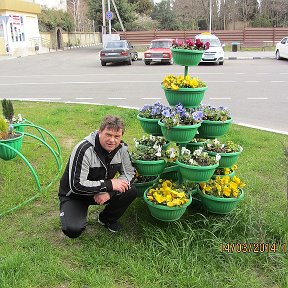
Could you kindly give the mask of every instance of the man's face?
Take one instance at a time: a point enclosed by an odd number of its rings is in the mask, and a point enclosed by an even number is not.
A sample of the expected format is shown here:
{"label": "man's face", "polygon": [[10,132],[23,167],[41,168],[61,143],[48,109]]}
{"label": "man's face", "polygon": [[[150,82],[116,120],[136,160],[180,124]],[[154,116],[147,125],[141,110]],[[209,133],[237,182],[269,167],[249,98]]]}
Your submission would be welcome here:
{"label": "man's face", "polygon": [[122,138],[122,129],[120,129],[117,131],[110,129],[105,128],[103,131],[99,131],[99,138],[100,144],[107,152],[111,152],[112,151],[119,146],[120,142]]}

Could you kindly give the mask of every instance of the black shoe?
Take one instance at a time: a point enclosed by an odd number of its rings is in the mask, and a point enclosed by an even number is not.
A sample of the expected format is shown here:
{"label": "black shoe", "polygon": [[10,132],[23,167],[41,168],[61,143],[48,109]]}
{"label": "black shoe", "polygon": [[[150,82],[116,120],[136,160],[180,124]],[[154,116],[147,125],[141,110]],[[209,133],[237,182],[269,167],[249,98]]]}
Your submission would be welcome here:
{"label": "black shoe", "polygon": [[116,233],[120,231],[122,227],[120,223],[117,221],[112,223],[105,221],[101,219],[100,218],[100,214],[98,217],[98,223],[104,226],[111,232],[112,232]]}

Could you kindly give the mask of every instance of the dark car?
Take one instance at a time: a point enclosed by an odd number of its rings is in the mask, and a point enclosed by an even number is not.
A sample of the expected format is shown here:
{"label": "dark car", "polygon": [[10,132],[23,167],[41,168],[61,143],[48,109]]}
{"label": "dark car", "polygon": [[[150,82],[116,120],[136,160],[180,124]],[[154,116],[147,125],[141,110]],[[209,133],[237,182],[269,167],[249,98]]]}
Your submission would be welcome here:
{"label": "dark car", "polygon": [[138,60],[138,53],[135,51],[133,46],[126,40],[115,40],[107,42],[103,48],[100,53],[100,57],[101,65],[105,67],[107,63],[114,63],[123,62],[129,64],[127,65],[131,65],[131,62],[134,61]]}

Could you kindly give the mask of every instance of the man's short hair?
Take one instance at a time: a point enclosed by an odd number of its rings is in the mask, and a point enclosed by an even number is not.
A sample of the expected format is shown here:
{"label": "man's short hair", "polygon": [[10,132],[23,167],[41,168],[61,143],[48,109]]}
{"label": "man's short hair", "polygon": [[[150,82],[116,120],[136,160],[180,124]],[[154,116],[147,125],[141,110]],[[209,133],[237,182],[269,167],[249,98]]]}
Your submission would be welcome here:
{"label": "man's short hair", "polygon": [[123,135],[125,130],[124,121],[119,117],[111,115],[109,115],[104,118],[103,119],[99,129],[100,132],[104,130],[105,128],[110,129],[115,131],[119,131],[119,129],[122,129],[122,135]]}

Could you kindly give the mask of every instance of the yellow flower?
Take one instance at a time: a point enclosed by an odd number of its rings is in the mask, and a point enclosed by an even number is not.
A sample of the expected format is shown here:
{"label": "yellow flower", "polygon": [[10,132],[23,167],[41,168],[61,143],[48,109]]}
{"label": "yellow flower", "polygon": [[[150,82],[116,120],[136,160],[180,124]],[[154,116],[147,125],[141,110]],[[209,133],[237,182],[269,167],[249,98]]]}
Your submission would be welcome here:
{"label": "yellow flower", "polygon": [[153,195],[155,200],[159,203],[163,203],[165,200],[165,198],[161,195],[155,192]]}
{"label": "yellow flower", "polygon": [[191,78],[190,75],[186,75],[185,78],[186,81],[190,81]]}
{"label": "yellow flower", "polygon": [[170,207],[176,206],[174,202],[170,201],[168,203],[167,201],[167,206]]}
{"label": "yellow flower", "polygon": [[230,174],[230,168],[224,168],[224,174],[226,175]]}
{"label": "yellow flower", "polygon": [[178,90],[179,88],[180,87],[172,83],[171,85],[171,89],[174,90]]}
{"label": "yellow flower", "polygon": [[192,78],[190,81],[190,86],[194,87],[192,88],[197,88],[199,86],[199,82],[197,78]]}
{"label": "yellow flower", "polygon": [[231,189],[228,187],[224,187],[223,190],[223,195],[227,196],[225,197],[230,197],[231,193]]}

